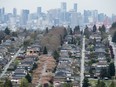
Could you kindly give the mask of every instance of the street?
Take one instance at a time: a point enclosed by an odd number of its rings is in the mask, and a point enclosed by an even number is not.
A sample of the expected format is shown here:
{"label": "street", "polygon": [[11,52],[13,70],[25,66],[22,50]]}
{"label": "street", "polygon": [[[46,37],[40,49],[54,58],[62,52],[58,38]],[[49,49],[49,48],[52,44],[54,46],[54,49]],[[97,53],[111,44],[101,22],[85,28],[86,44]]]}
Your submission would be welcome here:
{"label": "street", "polygon": [[43,69],[41,73],[43,73],[40,75],[40,79],[38,81],[38,85],[35,87],[39,87],[41,82],[42,75],[44,75],[46,73],[47,63],[47,62],[43,65]]}
{"label": "street", "polygon": [[7,70],[12,62],[15,60],[22,48],[22,46],[16,53],[13,57],[4,68],[4,69],[1,74],[0,77],[1,79],[7,71]]}
{"label": "street", "polygon": [[81,53],[82,57],[81,62],[81,67],[80,80],[80,87],[82,87],[83,83],[84,75],[84,64],[85,52],[85,36],[83,36],[82,47],[82,55]]}

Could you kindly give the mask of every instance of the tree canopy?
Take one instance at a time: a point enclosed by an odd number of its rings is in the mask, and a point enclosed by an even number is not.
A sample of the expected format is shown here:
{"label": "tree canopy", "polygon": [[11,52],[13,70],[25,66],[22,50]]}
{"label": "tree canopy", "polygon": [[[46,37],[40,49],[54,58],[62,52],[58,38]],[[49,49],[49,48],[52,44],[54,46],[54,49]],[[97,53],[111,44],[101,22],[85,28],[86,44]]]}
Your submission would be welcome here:
{"label": "tree canopy", "polygon": [[74,31],[74,33],[80,33],[80,26],[78,25],[79,26],[75,26]]}
{"label": "tree canopy", "polygon": [[56,61],[58,61],[59,55],[59,53],[55,50],[53,53],[53,57],[54,57]]}
{"label": "tree canopy", "polygon": [[45,46],[43,50],[43,54],[47,54],[48,52],[46,46]]}
{"label": "tree canopy", "polygon": [[112,23],[111,29],[112,28],[116,28],[116,22]]}
{"label": "tree canopy", "polygon": [[10,35],[10,31],[8,27],[6,27],[6,29],[4,31],[5,34]]}
{"label": "tree canopy", "polygon": [[7,77],[5,80],[4,87],[13,87],[12,84],[12,83]]}
{"label": "tree canopy", "polygon": [[110,76],[115,76],[115,67],[113,62],[111,63],[110,63],[108,68],[108,72]]}
{"label": "tree canopy", "polygon": [[102,68],[100,72],[100,78],[103,79],[103,78],[108,76],[108,73],[106,68]]}
{"label": "tree canopy", "polygon": [[28,80],[26,78],[22,78],[21,81],[20,87],[28,87],[29,85],[28,84]]}
{"label": "tree canopy", "polygon": [[112,38],[112,42],[116,43],[116,30],[115,33],[114,33]]}
{"label": "tree canopy", "polygon": [[95,24],[93,27],[93,32],[96,32],[97,30],[97,28]]}
{"label": "tree canopy", "polygon": [[32,79],[32,78],[29,73],[24,77],[29,81],[27,82],[31,83]]}
{"label": "tree canopy", "polygon": [[90,86],[88,78],[84,78],[83,82],[83,86],[81,87],[89,87]]}

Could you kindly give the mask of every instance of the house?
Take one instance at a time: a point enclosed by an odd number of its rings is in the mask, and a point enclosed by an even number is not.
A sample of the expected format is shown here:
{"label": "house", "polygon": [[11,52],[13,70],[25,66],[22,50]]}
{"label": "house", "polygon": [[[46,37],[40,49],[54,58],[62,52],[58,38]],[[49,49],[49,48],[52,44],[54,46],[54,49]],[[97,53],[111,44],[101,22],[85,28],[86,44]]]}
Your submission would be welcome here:
{"label": "house", "polygon": [[17,69],[24,69],[29,71],[32,70],[33,65],[27,64],[19,64],[17,67]]}
{"label": "house", "polygon": [[6,54],[7,54],[8,50],[7,48],[1,45],[0,48],[0,54],[1,52],[4,57]]}
{"label": "house", "polygon": [[26,53],[26,55],[31,56],[38,56],[40,53],[40,48],[36,46],[30,46],[32,47],[28,47]]}
{"label": "house", "polygon": [[24,64],[33,65],[34,63],[34,59],[32,58],[24,58],[26,59],[22,60],[20,64]]}
{"label": "house", "polygon": [[11,81],[13,82],[20,83],[20,80],[27,75],[27,74],[26,70],[22,69],[16,69],[16,70],[12,72]]}
{"label": "house", "polygon": [[3,67],[8,63],[8,61],[5,57],[4,59],[0,59],[0,67],[4,68]]}

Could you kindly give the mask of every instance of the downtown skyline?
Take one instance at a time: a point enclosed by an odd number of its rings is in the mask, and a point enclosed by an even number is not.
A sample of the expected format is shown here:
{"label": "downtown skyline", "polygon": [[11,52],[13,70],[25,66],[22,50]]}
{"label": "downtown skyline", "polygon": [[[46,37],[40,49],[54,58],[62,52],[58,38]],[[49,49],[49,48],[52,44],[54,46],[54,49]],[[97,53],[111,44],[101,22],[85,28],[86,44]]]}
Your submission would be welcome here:
{"label": "downtown skyline", "polygon": [[46,0],[48,1],[40,0],[33,0],[35,1],[31,0],[30,1],[28,0],[22,0],[18,1],[14,0],[0,0],[0,8],[4,7],[5,8],[5,12],[8,13],[10,12],[11,13],[14,7],[15,8],[16,8],[19,15],[21,11],[23,9],[29,9],[31,13],[36,12],[36,8],[38,7],[42,7],[42,11],[46,13],[47,13],[47,11],[51,9],[60,8],[61,6],[61,2],[66,2],[67,4],[67,11],[71,10],[73,8],[73,4],[76,3],[78,4],[78,8],[77,11],[83,13],[85,9],[86,10],[97,10],[101,13],[104,13],[109,16],[112,16],[112,14],[116,14],[116,10],[115,9],[116,7],[114,3],[116,3],[116,1],[112,0],[106,0],[108,1],[104,0],[100,1],[101,0],[94,1],[96,0]]}

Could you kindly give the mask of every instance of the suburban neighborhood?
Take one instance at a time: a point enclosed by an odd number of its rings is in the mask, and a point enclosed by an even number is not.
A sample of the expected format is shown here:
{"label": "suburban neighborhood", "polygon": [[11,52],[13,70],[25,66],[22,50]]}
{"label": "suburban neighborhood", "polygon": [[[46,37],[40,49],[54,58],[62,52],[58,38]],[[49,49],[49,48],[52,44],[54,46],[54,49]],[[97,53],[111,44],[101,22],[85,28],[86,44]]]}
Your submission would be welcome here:
{"label": "suburban neighborhood", "polygon": [[[8,84],[10,84],[14,87],[95,87],[101,83],[105,85],[110,86],[110,84],[115,84],[115,72],[116,66],[114,60],[115,62],[115,43],[113,43],[111,39],[110,30],[107,33],[104,24],[103,26],[98,28],[97,28],[95,24],[92,29],[87,26],[83,30],[78,26],[77,26],[72,30],[69,25],[67,28],[63,27],[52,27],[52,29],[48,29],[47,27],[45,31],[31,31],[23,29],[17,32],[15,32],[17,36],[14,36],[10,35],[9,38],[4,41],[1,42],[0,49],[1,53],[0,54],[0,72],[1,70],[0,78],[1,83],[0,85],[4,84],[4,81],[8,81],[12,82]],[[7,28],[6,32],[11,31]],[[8,38],[8,35],[4,36]],[[87,86],[82,86],[84,85],[89,85]],[[106,86],[101,86],[104,87]]]}

